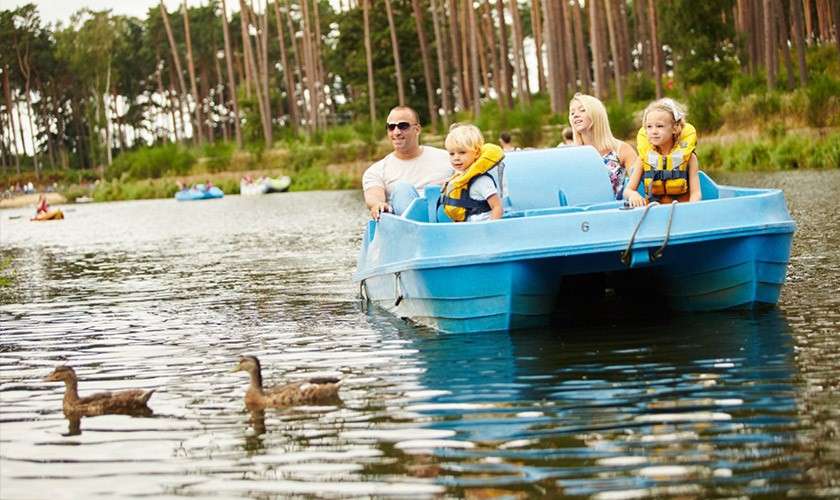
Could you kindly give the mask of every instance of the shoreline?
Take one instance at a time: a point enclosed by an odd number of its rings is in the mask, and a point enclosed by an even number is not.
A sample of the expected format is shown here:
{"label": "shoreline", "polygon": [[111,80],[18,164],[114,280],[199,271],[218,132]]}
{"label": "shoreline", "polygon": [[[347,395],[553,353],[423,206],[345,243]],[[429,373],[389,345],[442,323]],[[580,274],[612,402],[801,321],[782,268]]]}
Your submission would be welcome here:
{"label": "shoreline", "polygon": [[[0,209],[7,209],[31,207],[34,209],[41,193],[36,193],[32,194],[22,194],[0,200]],[[62,205],[68,203],[67,199],[61,194],[56,192],[45,193],[48,204],[53,205]]]}

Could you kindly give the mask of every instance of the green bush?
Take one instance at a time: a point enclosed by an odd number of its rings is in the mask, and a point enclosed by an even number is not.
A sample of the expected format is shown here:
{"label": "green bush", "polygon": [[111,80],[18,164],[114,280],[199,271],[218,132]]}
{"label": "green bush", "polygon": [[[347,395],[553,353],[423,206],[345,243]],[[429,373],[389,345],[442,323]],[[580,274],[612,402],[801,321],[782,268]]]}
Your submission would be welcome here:
{"label": "green bush", "polygon": [[765,120],[776,114],[778,114],[781,109],[781,100],[779,96],[776,92],[763,92],[753,96],[752,105],[753,117]]}
{"label": "green bush", "polygon": [[611,102],[607,104],[607,112],[610,128],[614,136],[621,139],[628,139],[635,136],[639,126],[635,117],[635,110],[633,106],[629,104],[620,105],[616,102]]}
{"label": "green bush", "polygon": [[212,173],[224,171],[229,169],[232,157],[235,147],[234,143],[219,142],[206,144],[203,148],[202,153],[206,160],[207,170]]}
{"label": "green bush", "polygon": [[804,167],[811,162],[812,152],[811,141],[807,138],[799,136],[788,136],[775,145],[770,152],[770,162],[773,167],[784,170],[797,169]]}
{"label": "green bush", "polygon": [[806,114],[806,119],[809,124],[816,127],[823,127],[828,125],[840,110],[838,108],[838,96],[840,96],[840,81],[834,79],[827,75],[817,75],[809,83],[806,90],[807,100]]}
{"label": "green bush", "polygon": [[824,140],[819,142],[814,146],[809,167],[825,169],[840,168],[840,133],[834,133]]}
{"label": "green bush", "polygon": [[737,100],[749,95],[754,94],[763,93],[767,87],[766,79],[765,76],[745,74],[739,74],[733,78],[730,87],[731,95],[733,99]]}
{"label": "green bush", "polygon": [[626,83],[627,89],[624,96],[631,101],[641,102],[645,102],[654,100],[656,96],[656,89],[654,80],[642,72],[635,72],[626,79]]}
{"label": "green bush", "polygon": [[107,169],[105,175],[106,179],[136,179],[159,178],[166,174],[175,175],[183,175],[188,173],[195,162],[195,157],[184,147],[173,144],[169,144],[161,146],[146,147],[120,154]]}
{"label": "green bush", "polygon": [[723,118],[721,114],[721,96],[722,90],[716,85],[712,83],[705,83],[693,91],[688,97],[689,120],[699,131],[708,132],[719,129],[723,124]]}
{"label": "green bush", "polygon": [[358,139],[355,129],[349,125],[343,125],[339,126],[335,126],[326,130],[323,135],[323,144],[329,147],[334,146],[342,146],[352,142]]}

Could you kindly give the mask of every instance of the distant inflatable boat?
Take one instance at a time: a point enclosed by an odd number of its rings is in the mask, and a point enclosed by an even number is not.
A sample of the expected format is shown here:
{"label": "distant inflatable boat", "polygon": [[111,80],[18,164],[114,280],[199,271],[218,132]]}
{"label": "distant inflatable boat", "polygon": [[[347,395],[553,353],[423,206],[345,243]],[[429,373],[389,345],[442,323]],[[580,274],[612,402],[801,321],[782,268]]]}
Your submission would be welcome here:
{"label": "distant inflatable boat", "polygon": [[30,220],[32,221],[38,221],[59,220],[64,219],[64,213],[59,209],[54,209],[47,212],[43,212],[37,215]]}
{"label": "distant inflatable boat", "polygon": [[222,198],[224,194],[222,190],[214,186],[207,189],[202,185],[198,184],[194,188],[182,190],[176,193],[175,198],[179,201],[191,201]]}
{"label": "distant inflatable boat", "polygon": [[240,184],[240,194],[246,196],[260,195],[264,194],[284,192],[288,190],[291,183],[291,178],[287,176],[283,176],[278,178],[271,178],[263,179],[257,182],[248,182],[243,180]]}

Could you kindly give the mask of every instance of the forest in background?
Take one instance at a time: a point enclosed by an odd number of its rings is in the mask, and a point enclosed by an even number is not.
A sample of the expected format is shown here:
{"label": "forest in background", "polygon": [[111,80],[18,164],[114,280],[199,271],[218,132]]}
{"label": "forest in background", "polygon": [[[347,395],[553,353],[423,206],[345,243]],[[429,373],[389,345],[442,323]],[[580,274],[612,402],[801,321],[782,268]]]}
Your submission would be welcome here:
{"label": "forest in background", "polygon": [[[432,141],[454,120],[472,120],[491,135],[510,128],[523,146],[554,145],[565,122],[568,99],[577,91],[594,94],[606,102],[615,134],[632,138],[638,124],[636,115],[650,99],[668,94],[688,104],[690,119],[704,133],[758,128],[760,133],[747,143],[707,145],[707,164],[744,169],[767,162],[780,168],[835,167],[840,163],[840,101],[840,2],[827,0],[555,0],[275,0],[238,0],[233,16],[224,15],[233,0],[210,0],[203,5],[167,12],[161,2],[142,19],[113,15],[108,11],[81,10],[67,25],[44,25],[34,4],[0,12],[0,68],[4,95],[0,99],[0,177],[9,181],[29,178],[71,180],[100,179],[112,182],[111,192],[124,182],[236,170],[296,172],[296,187],[349,187],[357,184],[354,174],[330,171],[328,164],[366,161],[388,150],[380,122],[391,106],[404,103],[418,110]],[[803,127],[811,132],[787,134]],[[107,198],[132,195],[112,192]]]}

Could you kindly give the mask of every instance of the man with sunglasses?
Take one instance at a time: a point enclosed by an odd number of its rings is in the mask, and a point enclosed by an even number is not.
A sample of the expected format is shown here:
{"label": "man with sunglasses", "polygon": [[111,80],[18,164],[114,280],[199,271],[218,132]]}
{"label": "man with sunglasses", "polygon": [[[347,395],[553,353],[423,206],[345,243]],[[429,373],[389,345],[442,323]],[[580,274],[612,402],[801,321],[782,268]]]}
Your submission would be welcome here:
{"label": "man with sunglasses", "polygon": [[448,153],[444,150],[428,146],[420,146],[419,139],[421,128],[417,111],[407,106],[397,106],[390,111],[386,123],[386,131],[394,151],[381,160],[370,166],[365,172],[362,180],[365,202],[373,219],[378,220],[383,212],[389,212],[400,215],[418,195],[418,190],[430,184],[441,184],[453,174]]}

